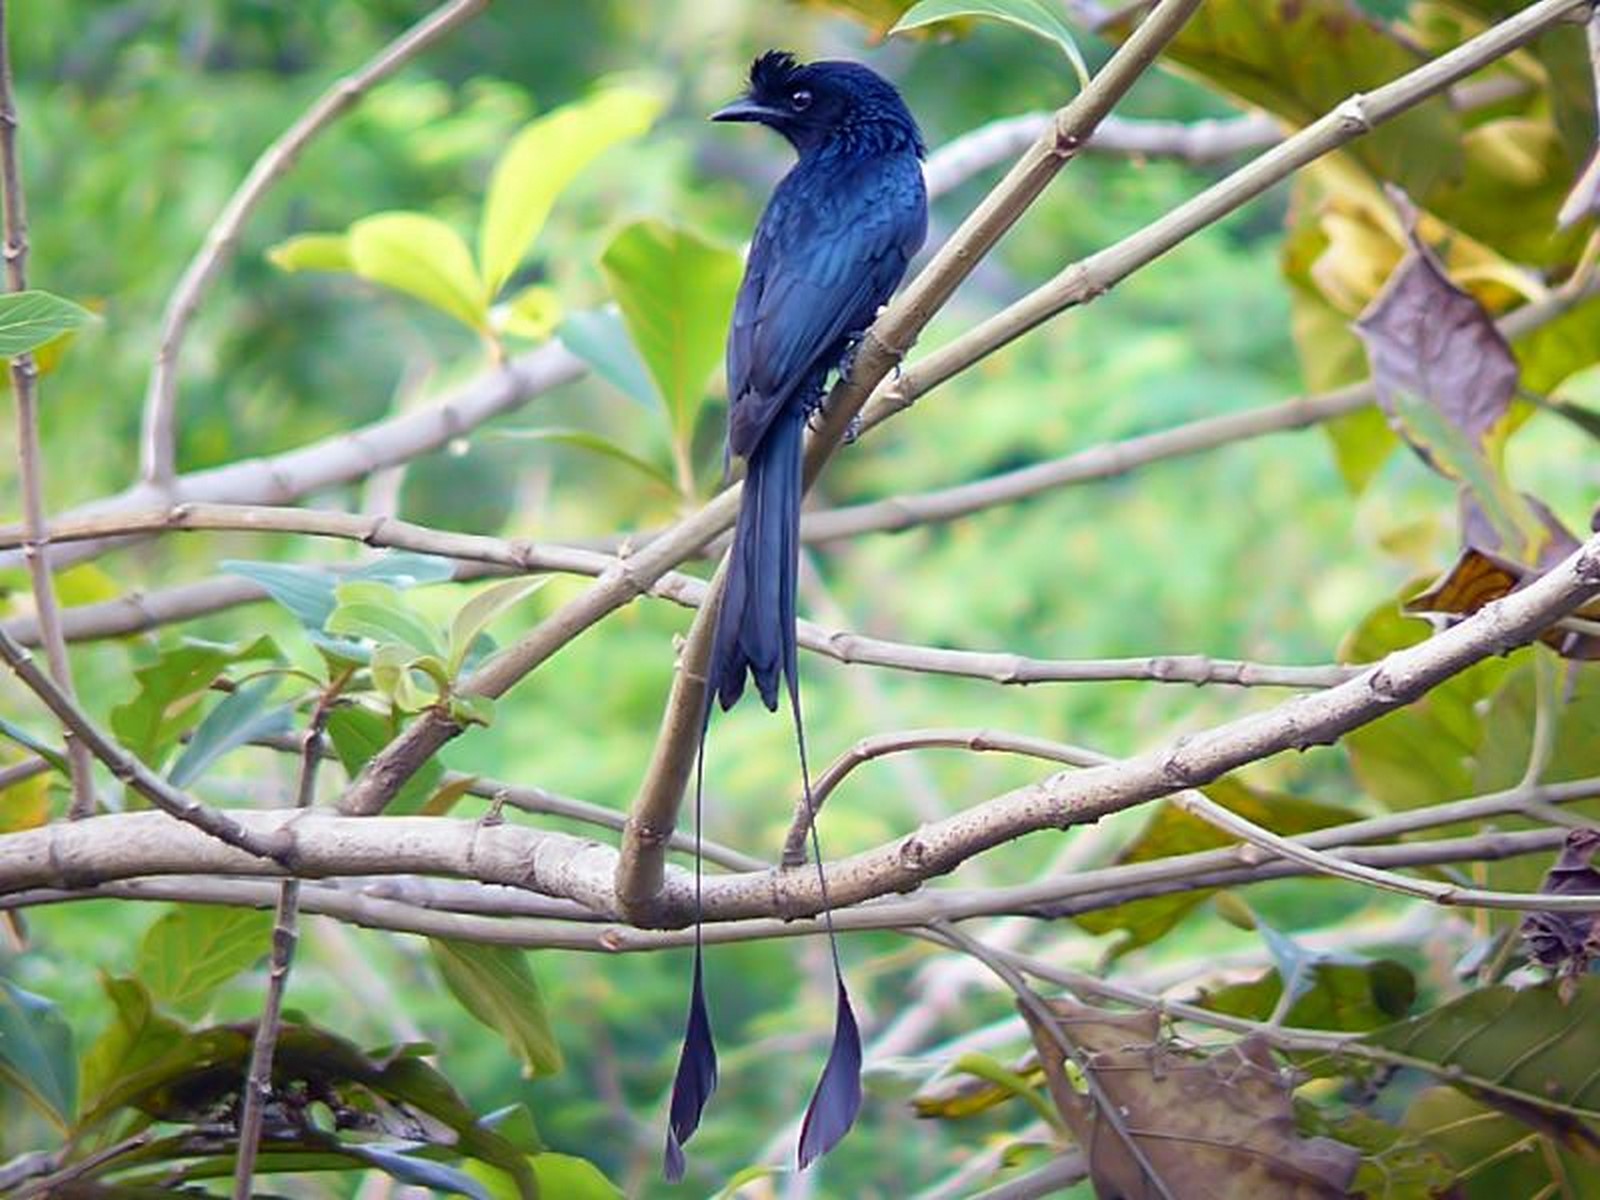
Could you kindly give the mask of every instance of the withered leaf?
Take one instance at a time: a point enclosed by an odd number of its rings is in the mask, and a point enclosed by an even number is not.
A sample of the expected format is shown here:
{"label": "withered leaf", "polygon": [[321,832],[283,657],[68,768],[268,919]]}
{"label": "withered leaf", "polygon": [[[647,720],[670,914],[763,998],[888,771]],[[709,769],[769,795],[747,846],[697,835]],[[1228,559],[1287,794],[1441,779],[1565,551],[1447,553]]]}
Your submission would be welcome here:
{"label": "withered leaf", "polygon": [[[1535,911],[1524,916],[1520,929],[1531,956],[1535,961],[1557,973],[1565,982],[1583,976],[1591,961],[1600,958],[1600,918],[1593,912]],[[1600,828],[1580,827],[1569,832],[1562,850],[1540,887],[1541,894],[1552,895],[1600,894],[1600,871],[1593,862],[1600,847]]]}
{"label": "withered leaf", "polygon": [[[1154,1194],[1129,1140],[1170,1192],[1190,1200],[1329,1200],[1346,1195],[1362,1160],[1359,1150],[1327,1138],[1301,1136],[1295,1125],[1291,1082],[1280,1072],[1265,1041],[1252,1035],[1210,1056],[1188,1051],[1161,1037],[1159,1017],[1154,1012],[1115,1013],[1060,999],[1047,1002],[1055,1018],[1053,1028],[1023,1007],[1056,1105],[1088,1158],[1097,1195],[1140,1200]],[[1073,1046],[1094,1085],[1085,1096],[1075,1089],[1067,1073],[1057,1036]]]}
{"label": "withered leaf", "polygon": [[1411,228],[1408,253],[1354,326],[1366,345],[1380,402],[1398,430],[1427,461],[1439,468],[1437,447],[1429,444],[1410,418],[1417,403],[1441,415],[1477,449],[1507,414],[1518,384],[1518,367],[1506,341],[1477,300],[1451,282],[1439,260]]}
{"label": "withered leaf", "polygon": [[[1501,552],[1502,537],[1469,490],[1461,490],[1461,525],[1464,548],[1454,565],[1428,589],[1406,601],[1403,607],[1407,613],[1458,616],[1468,615],[1535,580],[1576,551],[1581,544],[1546,506],[1528,494],[1521,496],[1546,533],[1537,552],[1537,565],[1530,567]],[[1553,627],[1541,635],[1541,640],[1566,658],[1578,660],[1600,659],[1600,639]],[[1600,601],[1581,607],[1575,615],[1591,620],[1600,619]]]}

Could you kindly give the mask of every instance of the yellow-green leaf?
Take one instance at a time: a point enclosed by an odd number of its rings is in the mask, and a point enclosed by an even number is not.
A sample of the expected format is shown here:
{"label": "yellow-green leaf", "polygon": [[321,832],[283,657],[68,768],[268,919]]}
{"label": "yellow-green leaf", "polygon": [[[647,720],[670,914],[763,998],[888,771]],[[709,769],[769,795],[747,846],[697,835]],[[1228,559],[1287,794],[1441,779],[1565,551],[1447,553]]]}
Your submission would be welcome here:
{"label": "yellow-green leaf", "polygon": [[552,289],[541,285],[532,285],[519,291],[506,303],[495,306],[491,314],[496,332],[541,342],[549,337],[560,323],[564,314],[560,299]]}
{"label": "yellow-green leaf", "polygon": [[493,170],[479,234],[479,253],[486,296],[495,296],[518,266],[545,221],[556,198],[580,171],[611,146],[641,133],[653,123],[663,104],[659,95],[636,87],[615,87],[557,109],[527,125],[511,143]]}
{"label": "yellow-green leaf", "polygon": [[1077,76],[1080,86],[1086,86],[1089,80],[1089,72],[1070,30],[1052,6],[1039,0],[923,0],[910,8],[889,31],[890,35],[960,17],[984,17],[1013,25],[1054,43],[1068,58]]}
{"label": "yellow-green leaf", "polygon": [[25,354],[82,325],[97,318],[90,311],[71,301],[47,292],[34,290],[0,295],[0,357],[11,357]]}
{"label": "yellow-green leaf", "polygon": [[272,915],[263,911],[184,904],[174,906],[151,926],[141,943],[135,973],[155,1000],[183,1016],[195,1017],[203,1014],[219,986],[268,955]]}
{"label": "yellow-green leaf", "polygon": [[265,255],[273,265],[286,272],[309,271],[325,271],[355,273],[356,269],[352,260],[349,237],[343,233],[310,233],[292,237],[270,248]]}
{"label": "yellow-green leaf", "polygon": [[731,249],[708,242],[692,232],[647,219],[623,228],[605,250],[600,263],[632,336],[666,406],[675,437],[684,442],[691,432],[706,392],[709,378],[720,359],[742,267],[739,256]]}
{"label": "yellow-green leaf", "polygon": [[486,292],[465,241],[448,224],[425,214],[388,211],[358,221],[351,225],[348,241],[351,262],[358,275],[416,297],[477,330],[488,328]]}
{"label": "yellow-green leaf", "polygon": [[437,969],[448,988],[474,1017],[503,1036],[530,1076],[554,1074],[562,1068],[562,1055],[549,1024],[543,998],[522,950],[430,937],[429,943]]}

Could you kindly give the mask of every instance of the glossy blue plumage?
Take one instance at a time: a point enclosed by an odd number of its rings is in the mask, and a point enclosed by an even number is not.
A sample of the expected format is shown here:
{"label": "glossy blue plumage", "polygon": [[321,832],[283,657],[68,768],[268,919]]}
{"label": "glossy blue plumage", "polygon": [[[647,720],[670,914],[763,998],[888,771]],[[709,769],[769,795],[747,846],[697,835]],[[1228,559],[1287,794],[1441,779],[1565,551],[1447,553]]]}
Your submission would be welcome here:
{"label": "glossy blue plumage", "polygon": [[787,426],[802,421],[820,401],[825,380],[897,287],[926,234],[926,199],[920,161],[923,146],[916,125],[890,84],[859,64],[824,62],[782,69],[764,57],[769,69],[753,71],[751,98],[778,115],[797,90],[814,97],[805,112],[767,120],[798,146],[799,161],[777,186],[758,224],[732,319],[726,358],[729,395],[728,450],[747,459],[746,485],[711,662],[711,687],[725,709],[738,700],[748,670],[769,710],[777,708],[779,672],[794,670],[793,575],[798,554],[799,435]]}
{"label": "glossy blue plumage", "polygon": [[[826,381],[893,292],[926,235],[926,200],[920,161],[924,149],[917,127],[893,86],[863,66],[843,61],[799,65],[787,54],[771,52],[755,60],[746,97],[715,114],[714,119],[760,122],[783,134],[798,151],[798,162],[776,188],[757,226],[735,308],[725,357],[729,392],[728,452],[746,459],[746,476],[708,668],[707,712],[714,694],[725,710],[738,701],[749,675],[769,711],[777,708],[780,678],[786,683],[794,718],[805,795],[811,797],[798,690],[795,623],[803,444],[806,419],[821,402]],[[834,947],[836,1010],[833,1045],[803,1121],[797,1161],[801,1169],[836,1145],[853,1124],[861,1104],[861,1039]],[[664,1169],[668,1180],[681,1180],[686,1165],[682,1146],[693,1135],[716,1083],[716,1055],[704,993],[701,945],[697,935],[690,1005],[671,1101]],[[695,810],[699,829],[701,784],[697,775]]]}

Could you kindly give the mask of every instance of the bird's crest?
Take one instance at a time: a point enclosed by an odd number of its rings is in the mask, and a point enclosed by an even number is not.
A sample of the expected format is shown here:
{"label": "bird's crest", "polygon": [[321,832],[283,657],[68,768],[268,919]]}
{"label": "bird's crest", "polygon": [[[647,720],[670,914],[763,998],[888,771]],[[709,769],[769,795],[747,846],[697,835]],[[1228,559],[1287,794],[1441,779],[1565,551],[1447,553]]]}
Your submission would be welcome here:
{"label": "bird's crest", "polygon": [[800,68],[793,54],[783,50],[769,50],[757,57],[750,68],[749,81],[751,93],[783,90],[791,78]]}

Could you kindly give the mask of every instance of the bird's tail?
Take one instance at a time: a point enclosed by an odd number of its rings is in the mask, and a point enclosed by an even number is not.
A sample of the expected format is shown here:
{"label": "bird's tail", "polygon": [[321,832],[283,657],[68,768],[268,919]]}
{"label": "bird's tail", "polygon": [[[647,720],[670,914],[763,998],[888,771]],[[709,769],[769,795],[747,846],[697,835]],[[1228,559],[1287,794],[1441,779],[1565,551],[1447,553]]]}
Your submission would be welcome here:
{"label": "bird's tail", "polygon": [[749,672],[769,712],[777,709],[781,674],[792,680],[796,672],[796,587],[804,415],[780,413],[747,461],[747,473],[729,561],[723,601],[715,629],[707,685],[725,711],[739,699]]}

